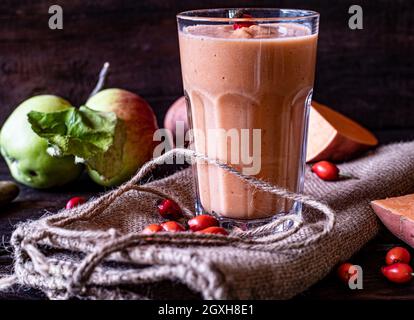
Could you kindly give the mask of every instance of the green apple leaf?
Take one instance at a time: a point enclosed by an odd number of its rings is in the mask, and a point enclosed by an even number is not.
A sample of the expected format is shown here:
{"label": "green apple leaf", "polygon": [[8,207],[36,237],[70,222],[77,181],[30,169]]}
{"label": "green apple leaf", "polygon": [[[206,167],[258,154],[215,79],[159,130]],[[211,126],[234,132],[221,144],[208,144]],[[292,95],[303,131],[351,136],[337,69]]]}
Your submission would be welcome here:
{"label": "green apple leaf", "polygon": [[122,166],[123,147],[126,137],[125,127],[123,121],[117,118],[114,112],[101,112],[93,110],[85,106],[83,106],[78,109],[73,107],[57,112],[43,112],[31,111],[28,115],[28,120],[34,132],[41,137],[47,140],[50,146],[48,150],[49,154],[56,156],[61,156],[72,155],[83,162],[91,169],[96,170],[99,174],[108,179],[116,175]]}

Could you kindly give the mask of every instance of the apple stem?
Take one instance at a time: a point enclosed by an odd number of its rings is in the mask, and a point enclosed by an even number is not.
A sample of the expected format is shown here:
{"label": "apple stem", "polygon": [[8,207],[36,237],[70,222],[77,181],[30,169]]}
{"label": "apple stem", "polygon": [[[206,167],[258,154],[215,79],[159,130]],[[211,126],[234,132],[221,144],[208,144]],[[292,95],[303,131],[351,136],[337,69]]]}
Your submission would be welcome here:
{"label": "apple stem", "polygon": [[105,62],[99,74],[98,82],[92,92],[90,93],[89,98],[91,97],[100,91],[103,87],[109,70],[110,65],[109,62]]}

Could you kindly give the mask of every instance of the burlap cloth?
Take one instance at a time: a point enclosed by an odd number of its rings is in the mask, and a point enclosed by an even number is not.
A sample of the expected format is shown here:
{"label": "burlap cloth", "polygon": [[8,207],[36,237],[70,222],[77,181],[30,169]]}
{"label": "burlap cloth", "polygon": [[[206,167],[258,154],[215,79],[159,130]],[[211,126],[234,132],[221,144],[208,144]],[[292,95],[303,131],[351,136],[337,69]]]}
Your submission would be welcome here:
{"label": "burlap cloth", "polygon": [[[214,235],[197,235],[192,233],[164,234],[144,237],[138,233],[144,226],[161,221],[156,211],[157,196],[137,190],[131,190],[121,194],[106,194],[70,211],[65,210],[18,226],[12,237],[15,258],[14,275],[4,278],[0,284],[3,289],[14,283],[40,289],[53,299],[76,297],[110,299],[141,299],[146,297],[135,289],[145,285],[168,281],[179,281],[208,299],[284,299],[293,297],[324,277],[339,262],[349,258],[378,232],[380,225],[369,205],[370,200],[414,192],[414,142],[384,146],[356,160],[340,165],[340,169],[359,178],[325,183],[307,170],[306,175],[305,192],[327,203],[335,212],[335,223],[327,233],[310,242],[306,242],[312,235],[320,234],[326,224],[327,217],[315,210],[305,209],[302,222],[294,230],[279,237],[267,234],[251,234],[247,236],[236,232],[229,237]],[[144,185],[145,191],[167,193],[190,209],[194,201],[193,187],[191,170],[186,169],[164,179]],[[235,240],[239,235],[244,241]]]}

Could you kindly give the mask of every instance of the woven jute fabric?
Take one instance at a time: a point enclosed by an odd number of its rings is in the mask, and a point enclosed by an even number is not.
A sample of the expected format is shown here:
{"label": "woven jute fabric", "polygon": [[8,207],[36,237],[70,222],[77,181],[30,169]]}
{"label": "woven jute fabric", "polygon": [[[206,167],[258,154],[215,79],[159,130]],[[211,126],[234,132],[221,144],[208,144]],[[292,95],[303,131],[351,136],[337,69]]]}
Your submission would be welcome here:
{"label": "woven jute fabric", "polygon": [[[304,196],[305,207],[302,215],[287,232],[277,233],[271,228],[262,228],[260,232],[235,230],[228,236],[195,234],[188,232],[169,234],[141,235],[140,231],[148,224],[163,221],[157,213],[156,205],[161,196],[168,196],[181,204],[187,217],[191,216],[194,199],[192,171],[187,169],[160,180],[139,186],[134,178],[125,186],[96,198],[77,208],[46,215],[41,219],[20,224],[13,233],[11,240],[15,256],[14,274],[2,280],[0,287],[5,288],[7,282],[40,289],[51,299],[65,299],[73,297],[95,299],[146,299],[140,287],[168,281],[180,282],[200,294],[206,299],[285,299],[293,297],[321,279],[339,262],[347,259],[379,232],[380,224],[369,204],[370,200],[414,192],[414,142],[393,144],[379,148],[358,159],[339,165],[340,169],[356,177],[334,182],[325,182],[314,176],[308,169],[306,175]],[[330,207],[335,211],[335,224],[329,215]]]}

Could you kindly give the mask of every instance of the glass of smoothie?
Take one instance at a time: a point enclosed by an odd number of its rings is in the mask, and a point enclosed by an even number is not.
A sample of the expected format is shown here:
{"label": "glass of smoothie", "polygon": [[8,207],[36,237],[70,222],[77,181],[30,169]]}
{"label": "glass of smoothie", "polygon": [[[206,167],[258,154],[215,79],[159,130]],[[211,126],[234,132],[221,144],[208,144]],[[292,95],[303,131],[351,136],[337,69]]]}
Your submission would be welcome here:
{"label": "glass of smoothie", "polygon": [[[236,9],[214,9],[187,11],[177,15],[182,75],[191,131],[191,147],[198,152],[227,164],[245,175],[253,176],[294,192],[303,192],[307,126],[314,79],[318,34],[319,14],[313,11],[289,9],[254,8]],[[221,168],[200,159],[193,164],[196,187],[196,214],[214,214],[226,224],[234,224],[246,228],[264,223],[288,213],[301,213],[301,205],[258,189]]]}

